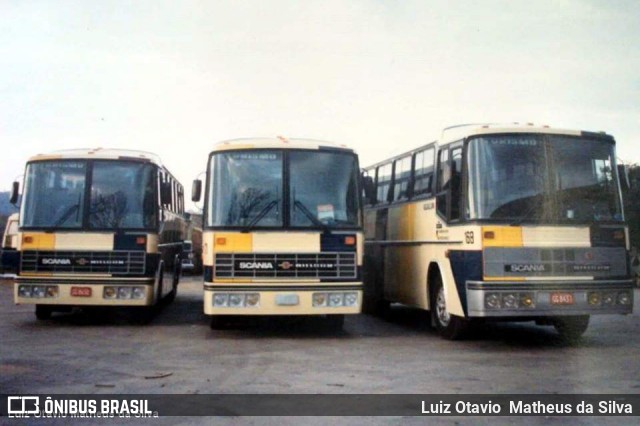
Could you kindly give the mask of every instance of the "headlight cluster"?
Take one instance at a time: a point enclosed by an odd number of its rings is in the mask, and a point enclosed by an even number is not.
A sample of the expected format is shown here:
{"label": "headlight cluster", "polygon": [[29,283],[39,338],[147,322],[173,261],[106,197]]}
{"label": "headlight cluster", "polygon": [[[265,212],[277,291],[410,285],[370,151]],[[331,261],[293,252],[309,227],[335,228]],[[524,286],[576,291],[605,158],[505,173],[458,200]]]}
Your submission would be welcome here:
{"label": "headlight cluster", "polygon": [[312,299],[313,307],[351,307],[356,305],[358,301],[358,293],[354,292],[322,292],[320,293],[313,293]]}
{"label": "headlight cluster", "polygon": [[485,308],[493,310],[504,309],[508,310],[519,309],[526,309],[535,308],[535,294],[531,292],[490,292],[485,295]]}
{"label": "headlight cluster", "polygon": [[139,300],[145,298],[145,286],[105,286],[103,290],[103,299],[130,299]]}
{"label": "headlight cluster", "polygon": [[18,288],[18,297],[35,298],[54,298],[58,297],[59,291],[58,286],[31,285],[20,285]]}
{"label": "headlight cluster", "polygon": [[223,293],[216,293],[213,294],[213,307],[220,307],[239,308],[248,307],[258,307],[260,303],[260,293],[245,293],[241,292]]}
{"label": "headlight cluster", "polygon": [[604,292],[592,291],[587,294],[587,300],[589,305],[594,306],[601,306],[630,305],[632,301],[631,293],[627,291],[613,292]]}

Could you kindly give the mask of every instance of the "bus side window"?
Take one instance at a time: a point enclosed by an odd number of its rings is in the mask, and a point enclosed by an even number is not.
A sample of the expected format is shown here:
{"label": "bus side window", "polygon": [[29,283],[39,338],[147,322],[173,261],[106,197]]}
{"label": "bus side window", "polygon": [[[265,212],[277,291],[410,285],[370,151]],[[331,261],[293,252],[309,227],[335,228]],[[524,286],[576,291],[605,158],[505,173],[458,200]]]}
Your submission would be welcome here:
{"label": "bus side window", "polygon": [[377,192],[377,204],[388,203],[388,197],[390,188],[392,173],[392,162],[378,167],[377,174],[377,186],[376,184]]}
{"label": "bus side window", "polygon": [[429,148],[420,152],[415,155],[414,178],[413,195],[414,197],[424,195],[430,195],[432,192],[434,164],[434,148]]}
{"label": "bus side window", "polygon": [[449,160],[449,152],[448,148],[443,148],[438,152],[437,193],[436,200],[437,210],[440,215],[447,218],[447,192],[451,175]]}
{"label": "bus side window", "polygon": [[450,189],[451,187],[450,196],[450,207],[449,218],[452,220],[460,220],[460,214],[461,192],[462,168],[462,147],[458,147],[451,150],[451,168]]}
{"label": "bus side window", "polygon": [[394,201],[399,201],[408,199],[409,182],[411,173],[411,156],[408,156],[395,161],[394,184],[393,197]]}

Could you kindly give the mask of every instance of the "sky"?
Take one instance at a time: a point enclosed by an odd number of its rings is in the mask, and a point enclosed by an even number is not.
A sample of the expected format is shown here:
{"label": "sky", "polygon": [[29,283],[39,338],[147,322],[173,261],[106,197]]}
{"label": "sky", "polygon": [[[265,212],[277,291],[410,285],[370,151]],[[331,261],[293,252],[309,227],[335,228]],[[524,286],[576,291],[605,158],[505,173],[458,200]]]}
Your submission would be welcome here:
{"label": "sky", "polygon": [[464,1],[395,0],[249,1],[35,1],[0,0],[0,190],[10,190],[12,180],[20,177],[29,156],[58,149],[93,147],[137,149],[156,152],[190,194],[191,181],[204,171],[208,154],[216,141],[253,136],[305,137],[338,142],[356,149],[364,166],[437,139],[444,127],[468,122],[531,122],[564,128],[603,131],[616,136],[619,158],[628,163],[640,162],[640,2],[608,0]]}

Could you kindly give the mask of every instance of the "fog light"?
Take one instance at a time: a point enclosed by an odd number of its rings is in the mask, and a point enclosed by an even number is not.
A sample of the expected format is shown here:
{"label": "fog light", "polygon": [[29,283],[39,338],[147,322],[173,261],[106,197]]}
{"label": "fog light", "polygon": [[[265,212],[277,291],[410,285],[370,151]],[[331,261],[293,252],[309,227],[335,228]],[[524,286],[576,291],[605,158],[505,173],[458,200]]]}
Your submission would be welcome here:
{"label": "fog light", "polygon": [[118,299],[130,299],[131,297],[132,291],[131,287],[118,287],[117,294]]}
{"label": "fog light", "polygon": [[244,304],[244,294],[230,294],[229,297],[229,306],[232,307],[242,307]]}
{"label": "fog light", "polygon": [[250,294],[246,294],[245,300],[246,306],[250,307],[254,307],[259,305],[260,297],[261,296],[257,293],[248,293]]}
{"label": "fog light", "polygon": [[533,295],[528,293],[524,293],[520,295],[520,305],[523,307],[528,308],[535,307],[533,296]]}
{"label": "fog light", "polygon": [[45,297],[46,291],[46,287],[42,286],[33,286],[32,291],[32,297],[36,297],[40,298]]}
{"label": "fog light", "polygon": [[228,294],[224,293],[215,293],[213,297],[213,305],[216,307],[228,306]]}
{"label": "fog light", "polygon": [[145,295],[145,292],[144,287],[134,287],[133,286],[131,295],[132,299],[144,299]]}
{"label": "fog light", "polygon": [[619,292],[617,298],[617,303],[621,305],[629,305],[631,302],[631,298],[629,293],[627,292]]}
{"label": "fog light", "polygon": [[603,296],[602,300],[604,305],[611,305],[615,304],[616,296],[615,294],[607,293],[606,292]]}
{"label": "fog light", "polygon": [[518,306],[518,298],[516,294],[505,294],[503,298],[503,304],[505,308],[510,309],[516,309]]}
{"label": "fog light", "polygon": [[600,305],[601,301],[600,293],[598,292],[590,292],[587,297],[589,305],[595,306],[596,305]]}
{"label": "fog light", "polygon": [[344,298],[344,305],[347,306],[352,306],[356,305],[358,298],[358,297],[357,293],[345,293]]}
{"label": "fog light", "polygon": [[58,286],[47,286],[46,291],[46,297],[48,297],[53,298],[58,297],[59,289],[58,291]]}
{"label": "fog light", "polygon": [[329,306],[334,307],[342,306],[343,302],[343,294],[341,293],[330,293],[328,302]]}
{"label": "fog light", "polygon": [[501,306],[501,300],[499,294],[495,293],[488,293],[485,298],[485,306],[490,309],[499,309]]}
{"label": "fog light", "polygon": [[313,300],[313,306],[315,307],[319,307],[326,306],[327,301],[327,297],[326,293],[314,293],[312,298]]}
{"label": "fog light", "polygon": [[115,287],[104,287],[103,292],[103,298],[108,299],[112,299],[116,298],[117,292]]}
{"label": "fog light", "polygon": [[24,285],[20,285],[18,288],[18,293],[19,297],[31,297],[32,295],[32,291],[31,286]]}

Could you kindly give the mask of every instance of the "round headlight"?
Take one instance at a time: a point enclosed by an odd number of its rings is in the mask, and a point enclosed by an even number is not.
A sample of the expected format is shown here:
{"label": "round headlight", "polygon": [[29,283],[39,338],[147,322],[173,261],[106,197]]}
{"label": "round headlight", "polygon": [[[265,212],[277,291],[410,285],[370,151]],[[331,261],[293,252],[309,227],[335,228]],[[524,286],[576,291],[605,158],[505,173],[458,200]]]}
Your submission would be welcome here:
{"label": "round headlight", "polygon": [[132,291],[131,287],[118,287],[117,297],[120,299],[130,299],[131,297]]}
{"label": "round headlight", "polygon": [[133,287],[132,292],[132,298],[135,299],[142,299],[146,296],[145,295],[144,287]]}
{"label": "round headlight", "polygon": [[330,293],[329,296],[329,306],[335,307],[340,306],[342,306],[343,302],[343,294],[341,293]]}
{"label": "round headlight", "polygon": [[106,299],[114,299],[116,296],[116,289],[113,287],[104,287],[103,292],[103,297]]}
{"label": "round headlight", "polygon": [[490,309],[497,309],[501,307],[501,303],[500,296],[495,293],[491,293],[486,295],[485,300],[485,306]]}
{"label": "round headlight", "polygon": [[344,296],[344,305],[347,306],[352,306],[356,305],[358,298],[358,297],[357,293],[346,293]]}
{"label": "round headlight", "polygon": [[243,306],[244,302],[244,295],[242,294],[230,294],[229,297],[229,306],[234,307],[239,307]]}
{"label": "round headlight", "polygon": [[259,303],[260,297],[259,293],[250,293],[246,295],[246,305],[252,307],[257,306]]}
{"label": "round headlight", "polygon": [[217,307],[223,306],[227,306],[228,302],[228,294],[222,293],[215,293],[213,297],[213,305]]}
{"label": "round headlight", "polygon": [[327,299],[326,294],[327,293],[314,293],[313,296],[313,306],[317,307],[320,306],[326,306]]}
{"label": "round headlight", "polygon": [[514,309],[518,307],[518,297],[514,294],[505,294],[503,298],[503,304],[505,308],[510,309]]}

